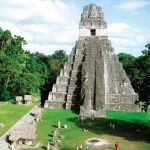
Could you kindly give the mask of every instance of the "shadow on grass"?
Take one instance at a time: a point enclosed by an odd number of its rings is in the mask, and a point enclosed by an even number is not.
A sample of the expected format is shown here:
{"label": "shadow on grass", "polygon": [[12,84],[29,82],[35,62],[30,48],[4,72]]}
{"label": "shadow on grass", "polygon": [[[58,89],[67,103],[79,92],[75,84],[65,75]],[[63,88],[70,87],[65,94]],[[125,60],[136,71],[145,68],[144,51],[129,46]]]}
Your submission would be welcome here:
{"label": "shadow on grass", "polygon": [[61,150],[72,150],[69,148],[61,148]]}
{"label": "shadow on grass", "polygon": [[73,113],[78,115],[80,112],[79,110],[71,110],[72,112]]}
{"label": "shadow on grass", "polygon": [[41,146],[42,150],[47,150],[47,147],[43,146],[42,147]]}
{"label": "shadow on grass", "polygon": [[53,134],[48,134],[49,137],[53,137]]}
{"label": "shadow on grass", "polygon": [[[88,123],[84,124],[81,122],[79,122],[77,117],[73,117],[75,118],[69,118],[68,121],[72,122],[78,127],[83,129],[85,128],[89,129],[92,133],[100,135],[105,134],[116,136],[118,136],[126,138],[127,140],[134,141],[144,141],[149,143],[150,141],[150,127],[142,123],[137,120],[134,120],[134,122],[129,122],[120,120],[104,118],[96,118],[93,120],[92,120],[89,118],[87,118],[87,122]],[[110,123],[114,124],[115,125],[115,129],[114,130],[110,128]]]}
{"label": "shadow on grass", "polygon": [[115,148],[111,147],[107,147],[110,149],[115,150]]}
{"label": "shadow on grass", "polygon": [[57,128],[57,125],[52,125],[52,127]]}

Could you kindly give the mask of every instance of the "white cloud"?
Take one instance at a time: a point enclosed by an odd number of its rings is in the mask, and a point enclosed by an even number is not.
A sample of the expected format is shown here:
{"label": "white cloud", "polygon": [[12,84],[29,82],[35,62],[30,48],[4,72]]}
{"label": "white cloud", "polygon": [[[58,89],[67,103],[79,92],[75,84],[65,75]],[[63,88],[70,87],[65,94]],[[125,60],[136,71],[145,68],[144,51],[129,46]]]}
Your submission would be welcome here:
{"label": "white cloud", "polygon": [[[78,27],[80,26],[78,25],[80,18],[80,12],[78,8],[72,4],[70,5],[60,0],[5,0],[1,0],[0,11],[0,25],[4,30],[9,29],[13,34],[23,36],[28,44],[23,47],[27,50],[29,50],[32,52],[38,51],[43,53],[47,55],[52,53],[56,50],[63,49],[67,51],[67,54],[69,54],[77,39],[79,34]],[[116,50],[117,53],[122,51],[131,53],[136,55],[140,55],[140,53],[144,46],[149,40],[148,31],[147,33],[138,28],[133,27],[125,22],[121,23],[108,24],[108,29],[109,37],[111,40],[113,46]],[[137,3],[142,1],[136,1]],[[128,51],[132,49],[133,51]],[[139,50],[135,52],[134,50]]]}
{"label": "white cloud", "polygon": [[32,52],[38,52],[42,53],[46,55],[50,55],[50,54],[54,53],[55,50],[61,50],[61,49],[66,51],[66,52],[69,56],[70,52],[71,48],[72,50],[72,46],[67,44],[59,44],[61,45],[57,44],[44,44],[32,43],[30,44],[25,45],[22,47],[26,50],[32,49]]}
{"label": "white cloud", "polygon": [[108,31],[112,33],[110,34],[122,35],[123,32],[126,32],[131,29],[131,26],[125,23],[114,23],[112,24],[108,24]]}
{"label": "white cloud", "polygon": [[139,9],[144,7],[148,5],[150,5],[150,1],[142,0],[129,0],[131,1],[127,0],[129,1],[125,1],[121,3],[121,4],[117,6],[120,10],[121,9],[128,11],[131,11]]}
{"label": "white cloud", "polygon": [[77,17],[76,16],[77,12],[78,12],[76,7],[72,5],[70,6],[64,3],[60,0],[44,0],[46,1],[38,0],[24,0],[27,2],[25,2],[22,0],[12,0],[9,4],[9,0],[1,0],[0,13],[0,17],[4,19],[10,20],[13,22],[18,22],[23,20],[27,21],[27,20],[36,22],[41,23],[55,23],[66,24],[71,23],[72,20]]}
{"label": "white cloud", "polygon": [[[78,25],[76,25],[75,21],[79,21],[80,14],[78,8],[77,8],[72,4],[70,5],[60,0],[10,0],[12,1],[6,0],[1,0],[0,11],[0,27],[5,30],[7,29],[11,31],[13,34],[23,36],[26,40],[28,44],[24,47],[31,51],[31,52],[40,51],[46,54],[48,54],[48,52],[53,53],[52,50],[61,49],[66,48],[68,53],[68,48],[72,48],[71,47],[70,45],[74,46],[74,43],[77,38],[78,34]],[[61,44],[64,43],[64,45]],[[66,45],[68,44],[69,46]]]}
{"label": "white cloud", "polygon": [[125,23],[115,23],[113,24],[109,24],[108,27],[108,33],[113,46],[114,47],[115,47],[116,52],[119,53],[123,51],[123,52],[131,54],[135,56],[141,55],[140,54],[143,49],[145,44],[147,43],[144,43],[149,41],[149,33],[147,32],[145,32],[138,28],[130,26],[129,24]]}

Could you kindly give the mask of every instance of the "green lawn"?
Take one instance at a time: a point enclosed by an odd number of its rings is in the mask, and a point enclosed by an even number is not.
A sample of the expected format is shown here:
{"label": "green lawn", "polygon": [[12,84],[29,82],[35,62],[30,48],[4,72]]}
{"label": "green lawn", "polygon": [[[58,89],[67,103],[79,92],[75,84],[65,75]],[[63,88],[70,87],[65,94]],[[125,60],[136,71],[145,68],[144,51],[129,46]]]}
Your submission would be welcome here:
{"label": "green lawn", "polygon": [[[62,143],[61,150],[72,150],[76,147],[74,146],[82,144],[83,145],[83,149],[85,149],[86,144],[85,143],[86,140],[93,137],[103,138],[109,141],[111,144],[96,148],[90,147],[89,150],[107,150],[114,149],[114,144],[117,140],[119,143],[119,149],[122,150],[149,150],[150,148],[150,136],[145,132],[139,133],[135,132],[135,127],[138,127],[147,123],[149,119],[147,114],[144,112],[136,112],[114,111],[107,111],[107,117],[105,118],[96,118],[93,122],[89,117],[87,124],[85,125],[81,124],[83,123],[78,122],[78,114],[69,110],[57,109],[45,109],[42,117],[42,121],[38,122],[38,136],[39,134],[38,140],[40,143],[40,147],[35,149],[36,150],[46,149],[48,141],[52,144],[52,135],[54,130],[55,130],[58,120],[60,120],[61,124],[62,125],[67,124],[69,128],[67,129],[59,129],[59,133],[65,137],[64,139],[61,139]],[[109,129],[109,124],[114,122],[115,126],[115,130],[113,131]],[[90,131],[88,132],[82,132],[85,127],[90,129]]]}
{"label": "green lawn", "polygon": [[147,123],[148,120],[150,120],[150,115],[149,113],[141,112],[135,112],[119,111],[112,111],[110,110],[106,112],[106,115],[108,119],[124,120],[124,121],[128,122],[137,123],[137,122],[141,124],[146,123]]}
{"label": "green lawn", "polygon": [[7,103],[0,103],[0,123],[4,123],[5,127],[4,128],[0,128],[0,136],[2,136],[7,130],[11,128],[11,126],[15,124],[17,121],[19,119],[29,111],[33,106],[34,105],[10,105]]}

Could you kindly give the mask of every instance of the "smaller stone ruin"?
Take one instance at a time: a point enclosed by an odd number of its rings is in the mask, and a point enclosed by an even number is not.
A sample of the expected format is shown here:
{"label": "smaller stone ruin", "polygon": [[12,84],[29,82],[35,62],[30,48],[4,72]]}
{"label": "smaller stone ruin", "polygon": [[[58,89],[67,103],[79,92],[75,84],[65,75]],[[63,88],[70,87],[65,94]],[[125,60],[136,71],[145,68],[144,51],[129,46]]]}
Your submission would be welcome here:
{"label": "smaller stone ruin", "polygon": [[25,104],[32,104],[33,97],[31,96],[33,95],[26,95],[25,94],[24,99]]}
{"label": "smaller stone ruin", "polygon": [[39,121],[40,117],[41,119],[42,109],[39,109],[35,110],[35,111],[30,113],[30,115],[34,117],[34,121]]}
{"label": "smaller stone ruin", "polygon": [[8,140],[11,145],[11,147],[14,147],[23,145],[27,145],[29,146],[37,144],[36,142],[37,136],[36,124],[34,123],[32,124],[24,123],[22,124],[21,124],[14,129],[13,130],[10,134],[8,138]]}
{"label": "smaller stone ruin", "polygon": [[16,96],[16,104],[19,105],[23,104],[23,97],[21,96]]}
{"label": "smaller stone ruin", "polygon": [[29,147],[32,147],[37,146],[37,136],[36,121],[38,121],[41,117],[42,111],[43,109],[41,107],[37,106],[36,105],[33,109],[22,118],[21,119],[21,120],[17,122],[15,126],[13,126],[9,132],[8,134],[7,132],[7,138],[5,138],[5,140],[10,146],[13,150]]}
{"label": "smaller stone ruin", "polygon": [[32,95],[24,95],[24,99],[22,96],[16,96],[16,103],[17,105],[28,104],[32,104],[33,99]]}

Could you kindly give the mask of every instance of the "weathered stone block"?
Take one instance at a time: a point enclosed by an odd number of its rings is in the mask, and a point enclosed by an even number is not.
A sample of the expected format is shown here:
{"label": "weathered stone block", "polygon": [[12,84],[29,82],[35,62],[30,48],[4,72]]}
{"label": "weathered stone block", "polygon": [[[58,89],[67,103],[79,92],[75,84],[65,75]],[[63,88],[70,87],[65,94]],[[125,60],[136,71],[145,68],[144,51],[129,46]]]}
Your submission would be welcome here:
{"label": "weathered stone block", "polygon": [[24,95],[24,98],[25,104],[32,104],[33,97],[31,96],[33,95]]}
{"label": "weathered stone block", "polygon": [[68,101],[71,102],[75,102],[79,103],[80,101],[80,94],[75,94],[77,95],[73,94],[75,95],[71,94],[72,95],[67,94],[67,103]]}
{"label": "weathered stone block", "polygon": [[52,95],[52,101],[66,101],[66,93],[53,92]]}
{"label": "weathered stone block", "polygon": [[21,96],[16,96],[16,104],[20,105],[23,104],[23,97]]}
{"label": "weathered stone block", "polygon": [[69,77],[63,76],[61,77],[57,77],[56,84],[67,85],[69,80]]}

